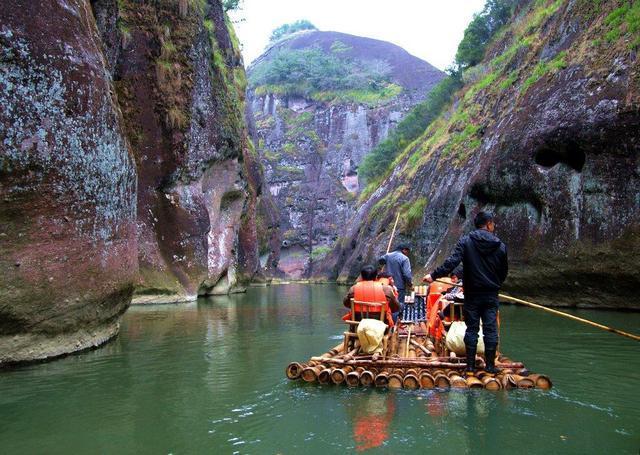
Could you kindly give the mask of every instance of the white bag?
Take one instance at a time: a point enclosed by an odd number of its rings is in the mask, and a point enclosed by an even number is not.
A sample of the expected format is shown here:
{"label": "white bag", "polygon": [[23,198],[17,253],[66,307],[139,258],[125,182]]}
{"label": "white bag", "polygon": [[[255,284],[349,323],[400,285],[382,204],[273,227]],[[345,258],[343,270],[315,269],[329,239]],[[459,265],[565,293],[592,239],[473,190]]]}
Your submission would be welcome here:
{"label": "white bag", "polygon": [[[466,330],[466,324],[462,321],[454,321],[449,328],[446,338],[446,348],[454,352],[459,356],[464,356],[466,353],[466,349],[464,341],[464,337]],[[482,323],[480,326],[477,348],[477,354],[484,354],[484,345],[482,327]]]}
{"label": "white bag", "polygon": [[360,344],[361,351],[367,354],[381,353],[383,348],[382,343],[387,325],[382,321],[374,319],[362,319],[357,327],[357,334]]}

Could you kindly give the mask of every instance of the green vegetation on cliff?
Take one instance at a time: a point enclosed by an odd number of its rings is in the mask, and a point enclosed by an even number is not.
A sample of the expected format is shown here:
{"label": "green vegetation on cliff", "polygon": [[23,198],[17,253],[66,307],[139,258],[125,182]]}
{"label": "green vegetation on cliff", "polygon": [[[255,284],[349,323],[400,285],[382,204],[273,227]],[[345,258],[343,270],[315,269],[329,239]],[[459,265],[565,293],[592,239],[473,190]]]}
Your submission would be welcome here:
{"label": "green vegetation on cliff", "polygon": [[[389,186],[397,199],[408,200],[401,208],[410,222],[405,223],[405,229],[413,230],[426,201],[418,194],[411,194],[410,183],[424,166],[435,161],[439,168],[463,166],[473,154],[485,145],[485,132],[494,126],[496,112],[507,109],[503,100],[510,99],[523,104],[545,85],[550,83],[565,70],[586,59],[598,60],[604,52],[609,59],[614,52],[636,52],[640,44],[640,0],[618,0],[611,2],[582,0],[579,6],[572,8],[592,23],[591,38],[565,47],[553,48],[541,37],[561,26],[562,17],[571,7],[569,0],[534,0],[519,4],[510,0],[488,0],[482,13],[474,17],[459,46],[454,68],[446,79],[400,123],[395,131],[366,157],[359,169],[359,174],[368,185],[359,197],[361,202],[365,202],[391,173],[395,168],[397,181]],[[368,219],[387,220],[392,207],[387,196],[377,200],[369,212]]]}
{"label": "green vegetation on cliff", "polygon": [[463,85],[458,72],[451,72],[448,76],[436,85],[429,94],[426,100],[418,104],[397,126],[390,134],[387,139],[378,144],[365,158],[360,166],[359,171],[360,178],[366,183],[370,183],[372,190],[386,176],[391,164],[399,153],[409,144],[421,135],[431,122],[439,115],[443,108],[450,102],[452,94]]}
{"label": "green vegetation on cliff", "polygon": [[292,23],[282,25],[273,30],[270,37],[270,42],[273,43],[291,34],[295,33],[299,31],[308,30],[318,30],[310,21],[306,20],[299,20]]}
{"label": "green vegetation on cliff", "polygon": [[397,97],[402,90],[399,86],[390,82],[390,65],[382,60],[372,59],[368,60],[351,58],[346,55],[347,47],[339,41],[335,41],[328,52],[316,47],[301,49],[282,48],[274,51],[273,55],[259,63],[250,73],[250,85],[258,94],[271,93],[282,95],[298,95],[325,102],[338,101],[346,102],[350,101],[365,104],[375,104]]}
{"label": "green vegetation on cliff", "polygon": [[464,32],[464,36],[458,47],[455,59],[457,65],[463,69],[476,65],[483,59],[486,48],[498,30],[502,28],[510,19],[518,3],[518,0],[487,0],[486,4],[481,12],[475,16]]}
{"label": "green vegetation on cliff", "polygon": [[[464,37],[458,48],[454,65],[447,71],[449,75],[434,88],[423,102],[418,104],[398,125],[392,133],[366,156],[359,169],[359,174],[367,186],[360,199],[365,200],[390,173],[399,154],[419,138],[450,102],[453,96],[463,85],[463,74],[467,72],[481,61],[490,42],[497,33],[510,19],[518,2],[514,0],[487,0],[482,12],[475,16],[465,31]],[[462,133],[457,135],[449,150],[457,150],[461,144],[467,144],[477,148],[479,140],[475,135],[481,128],[476,125],[463,126]],[[483,88],[494,82],[498,76],[491,74],[481,80],[477,89]]]}

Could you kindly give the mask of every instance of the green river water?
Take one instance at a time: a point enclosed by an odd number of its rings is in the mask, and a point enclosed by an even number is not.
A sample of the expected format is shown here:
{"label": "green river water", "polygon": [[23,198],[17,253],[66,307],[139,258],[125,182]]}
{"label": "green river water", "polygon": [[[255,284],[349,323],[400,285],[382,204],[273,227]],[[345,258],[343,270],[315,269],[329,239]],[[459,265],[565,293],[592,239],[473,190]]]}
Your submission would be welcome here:
{"label": "green river water", "polygon": [[[185,305],[133,307],[124,315],[120,337],[102,348],[54,361],[0,372],[0,454],[62,454],[91,453],[119,454],[260,453],[273,454],[340,453],[350,450],[390,453],[620,453],[639,454],[640,442],[640,343],[528,308],[502,306],[502,348],[512,359],[524,362],[531,371],[549,374],[555,385],[551,391],[527,390],[503,391],[388,391],[358,389],[291,382],[284,377],[285,366],[292,360],[302,361],[337,344],[342,330],[340,300],[347,288],[329,285],[291,285],[249,289],[247,294],[212,298]],[[581,310],[573,313],[630,331],[639,331],[640,314]]]}

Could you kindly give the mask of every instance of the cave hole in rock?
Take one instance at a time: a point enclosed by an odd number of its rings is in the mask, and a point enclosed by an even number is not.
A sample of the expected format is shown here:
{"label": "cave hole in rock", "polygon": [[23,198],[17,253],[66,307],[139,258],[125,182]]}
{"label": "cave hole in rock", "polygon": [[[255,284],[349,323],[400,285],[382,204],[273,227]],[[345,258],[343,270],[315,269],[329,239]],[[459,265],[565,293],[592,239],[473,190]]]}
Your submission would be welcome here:
{"label": "cave hole in rock", "polygon": [[464,220],[466,219],[467,214],[466,207],[464,203],[460,203],[457,214]]}
{"label": "cave hole in rock", "polygon": [[560,144],[546,145],[540,148],[535,154],[534,159],[535,163],[545,168],[551,168],[561,163],[566,165],[578,172],[581,172],[586,162],[586,154],[575,141],[567,141]]}

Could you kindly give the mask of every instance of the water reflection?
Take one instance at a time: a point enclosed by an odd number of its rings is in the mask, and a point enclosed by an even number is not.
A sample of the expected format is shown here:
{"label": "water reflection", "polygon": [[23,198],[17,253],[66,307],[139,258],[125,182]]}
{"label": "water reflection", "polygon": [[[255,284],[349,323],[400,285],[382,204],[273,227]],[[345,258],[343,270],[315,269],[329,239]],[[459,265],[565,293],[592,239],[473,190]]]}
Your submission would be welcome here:
{"label": "water reflection", "polygon": [[390,438],[390,425],[394,418],[396,407],[396,393],[381,393],[374,390],[369,393],[354,394],[348,407],[348,412],[352,425],[353,438],[356,451],[362,451],[382,446]]}

